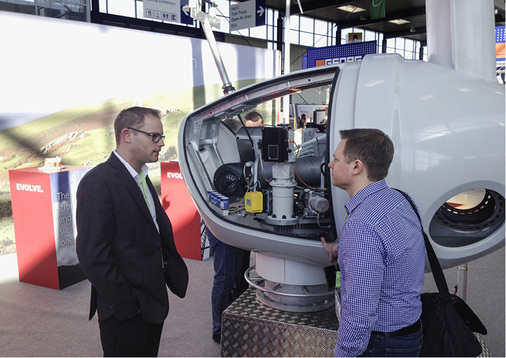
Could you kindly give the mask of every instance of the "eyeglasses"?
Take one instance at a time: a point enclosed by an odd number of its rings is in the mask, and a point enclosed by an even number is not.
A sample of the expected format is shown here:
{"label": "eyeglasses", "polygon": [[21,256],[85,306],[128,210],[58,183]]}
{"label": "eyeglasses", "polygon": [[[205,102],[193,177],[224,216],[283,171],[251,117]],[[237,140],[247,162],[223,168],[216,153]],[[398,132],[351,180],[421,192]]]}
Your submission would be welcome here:
{"label": "eyeglasses", "polygon": [[128,129],[143,133],[147,135],[151,136],[153,142],[157,143],[165,139],[165,136],[158,133],[151,133],[134,128],[130,127],[127,127]]}

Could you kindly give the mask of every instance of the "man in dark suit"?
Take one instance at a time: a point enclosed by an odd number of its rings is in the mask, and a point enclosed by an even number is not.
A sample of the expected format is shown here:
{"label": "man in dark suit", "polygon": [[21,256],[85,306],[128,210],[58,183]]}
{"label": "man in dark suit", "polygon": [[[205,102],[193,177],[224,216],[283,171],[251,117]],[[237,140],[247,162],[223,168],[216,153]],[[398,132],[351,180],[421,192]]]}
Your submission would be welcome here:
{"label": "man in dark suit", "polygon": [[176,249],[171,224],[159,201],[153,185],[147,176],[147,163],[157,161],[164,143],[163,128],[159,111],[150,108],[132,107],[122,111],[115,120],[114,127],[116,142],[116,149],[107,161],[98,165],[87,173],[80,182],[77,193],[77,254],[83,271],[92,285],[90,320],[98,310],[100,333],[104,356],[157,356],[163,324],[169,309],[168,295],[166,285],[178,296],[184,298],[188,282],[187,267]]}

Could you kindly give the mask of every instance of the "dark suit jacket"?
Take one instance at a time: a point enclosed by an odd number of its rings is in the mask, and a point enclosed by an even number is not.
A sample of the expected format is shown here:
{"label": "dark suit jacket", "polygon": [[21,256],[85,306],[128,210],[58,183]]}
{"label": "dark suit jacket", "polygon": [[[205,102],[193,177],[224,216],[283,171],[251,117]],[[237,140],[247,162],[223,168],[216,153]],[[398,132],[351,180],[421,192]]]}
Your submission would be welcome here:
{"label": "dark suit jacket", "polygon": [[[171,224],[157,197],[155,190],[149,178],[147,182],[156,206],[156,215],[160,233],[158,233],[141,191],[133,178],[121,161],[113,153],[107,161],[98,165],[87,173],[80,182],[77,193],[77,234],[76,245],[77,253],[83,272],[92,284],[92,302],[90,310],[90,320],[97,308],[100,321],[114,315],[120,320],[130,318],[141,312],[144,319],[152,323],[162,323],[168,314],[169,306],[166,279],[171,290],[180,297],[184,297],[188,282],[188,273],[186,265],[176,249]],[[166,262],[165,278],[162,261]]]}

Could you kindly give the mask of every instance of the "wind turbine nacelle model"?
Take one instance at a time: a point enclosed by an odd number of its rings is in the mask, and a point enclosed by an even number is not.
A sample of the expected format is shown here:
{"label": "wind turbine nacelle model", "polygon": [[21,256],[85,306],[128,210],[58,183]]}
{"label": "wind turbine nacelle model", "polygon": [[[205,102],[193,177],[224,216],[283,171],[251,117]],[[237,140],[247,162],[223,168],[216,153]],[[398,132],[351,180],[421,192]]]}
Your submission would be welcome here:
{"label": "wind turbine nacelle model", "polygon": [[[504,246],[505,234],[504,222],[505,170],[504,86],[474,77],[431,63],[403,59],[396,54],[366,55],[363,61],[300,71],[255,84],[227,95],[189,114],[182,122],[178,139],[180,167],[188,189],[205,223],[212,233],[225,243],[256,252],[256,275],[249,271],[249,281],[257,290],[257,298],[267,305],[285,310],[305,312],[325,309],[333,304],[333,292],[329,291],[328,256],[321,246],[320,237],[325,236],[328,241],[338,240],[345,216],[344,206],[349,199],[346,192],[331,185],[329,161],[340,139],[339,130],[355,128],[377,128],[388,134],[395,146],[395,154],[386,180],[389,186],[403,190],[411,195],[419,208],[424,227],[444,269],[476,259]],[[326,125],[316,123],[302,130],[299,142],[293,124],[253,128],[244,127],[234,133],[222,120],[241,117],[253,109],[263,114],[266,123],[277,122],[280,98],[292,94],[292,102],[297,98],[323,98],[328,106]]]}

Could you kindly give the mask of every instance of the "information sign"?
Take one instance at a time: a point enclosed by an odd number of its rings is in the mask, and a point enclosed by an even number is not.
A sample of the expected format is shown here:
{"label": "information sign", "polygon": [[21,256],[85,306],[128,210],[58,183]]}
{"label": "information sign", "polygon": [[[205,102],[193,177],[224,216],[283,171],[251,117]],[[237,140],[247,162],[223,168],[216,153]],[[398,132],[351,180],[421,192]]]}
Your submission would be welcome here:
{"label": "information sign", "polygon": [[258,26],[265,25],[265,0],[251,0],[235,4],[230,4],[229,10],[230,18],[230,30],[239,30],[252,27]]}
{"label": "information sign", "polygon": [[76,248],[76,191],[81,178],[87,173],[90,168],[73,166],[69,166],[58,170],[51,170],[45,171],[38,167],[9,170],[9,174],[12,208],[19,276],[19,281],[55,289],[62,289],[85,279],[77,257]]}
{"label": "information sign", "polygon": [[192,25],[194,20],[190,17],[189,10],[184,10],[183,7],[188,5],[188,0],[143,0],[144,17],[153,19],[158,20],[187,24]]}

